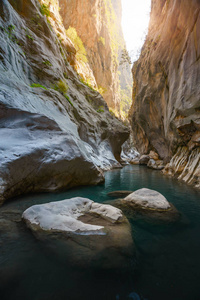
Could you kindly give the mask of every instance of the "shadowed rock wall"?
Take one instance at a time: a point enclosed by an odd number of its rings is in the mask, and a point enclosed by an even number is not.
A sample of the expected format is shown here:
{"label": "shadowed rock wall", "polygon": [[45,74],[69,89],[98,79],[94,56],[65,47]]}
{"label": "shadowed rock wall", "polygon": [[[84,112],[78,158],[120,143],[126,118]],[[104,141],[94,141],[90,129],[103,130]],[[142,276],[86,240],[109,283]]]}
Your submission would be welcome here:
{"label": "shadowed rock wall", "polygon": [[[186,147],[188,152],[187,157],[200,146],[200,1],[194,0],[162,0],[160,1],[152,0],[152,9],[148,34],[139,59],[134,65],[132,70],[134,79],[133,94],[133,101],[130,113],[134,139],[137,150],[142,154],[147,153],[151,150],[155,150],[164,161],[168,162],[178,149],[180,154],[180,147]],[[198,185],[200,175],[198,170],[193,181],[194,185]],[[195,168],[199,169],[199,160]]]}
{"label": "shadowed rock wall", "polygon": [[109,113],[108,107],[101,95],[81,82],[77,74],[72,68],[69,63],[73,46],[68,39],[64,37],[64,29],[61,24],[57,27],[63,34],[64,40],[60,41],[48,21],[48,13],[41,9],[39,2],[35,0],[18,1],[10,0],[2,0],[0,4],[0,166],[0,203],[11,197],[28,192],[49,191],[61,189],[79,185],[96,184],[105,180],[101,171],[119,165],[118,161],[120,157],[121,146],[129,135],[127,128]]}

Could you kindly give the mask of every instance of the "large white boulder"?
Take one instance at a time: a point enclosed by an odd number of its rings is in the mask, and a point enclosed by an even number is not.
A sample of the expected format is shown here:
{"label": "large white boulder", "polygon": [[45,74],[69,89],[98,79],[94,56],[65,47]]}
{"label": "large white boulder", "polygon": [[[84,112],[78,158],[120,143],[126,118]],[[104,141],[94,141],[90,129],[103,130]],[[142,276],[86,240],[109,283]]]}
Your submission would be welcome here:
{"label": "large white boulder", "polygon": [[106,205],[100,204],[85,198],[77,197],[57,202],[53,202],[39,205],[35,205],[29,208],[24,212],[22,216],[25,221],[30,228],[34,230],[38,227],[42,230],[47,231],[54,231],[69,232],[79,234],[105,234],[104,230],[104,226],[100,226],[93,224],[86,224],[79,220],[79,217],[89,213],[91,214],[95,214],[100,217],[107,220],[112,223],[120,222],[123,218],[122,211],[110,205]]}
{"label": "large white boulder", "polygon": [[127,267],[127,262],[134,254],[134,249],[129,222],[123,214],[121,210],[110,205],[100,204],[85,198],[77,197],[61,201],[48,203],[47,204],[35,205],[27,209],[22,216],[28,226],[36,237],[49,249],[53,250],[53,254],[68,264],[72,264],[81,267],[89,267],[87,265],[104,268]]}

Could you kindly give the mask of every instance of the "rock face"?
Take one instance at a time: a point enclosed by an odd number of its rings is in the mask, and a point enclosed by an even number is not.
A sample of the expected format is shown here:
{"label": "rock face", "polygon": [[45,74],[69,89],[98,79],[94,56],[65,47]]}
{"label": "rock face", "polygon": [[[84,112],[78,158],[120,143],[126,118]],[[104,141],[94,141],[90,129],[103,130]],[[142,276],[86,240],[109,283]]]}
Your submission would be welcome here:
{"label": "rock face", "polygon": [[139,160],[139,164],[142,165],[147,165],[150,159],[150,156],[148,155],[142,155]]}
{"label": "rock face", "polygon": [[139,158],[140,154],[137,152],[133,144],[133,142],[132,144],[129,138],[122,146],[121,159],[122,162],[128,162],[130,163],[135,160],[139,160]]}
{"label": "rock face", "polygon": [[[75,28],[85,47],[89,65],[94,75],[97,85],[101,91],[105,100],[109,106],[118,111],[120,110],[119,79],[118,71],[121,49],[125,48],[125,44],[121,27],[121,0],[93,0],[95,1],[87,0],[59,0],[60,12],[65,28],[67,29],[71,27]],[[125,77],[121,79],[125,82],[124,78],[126,77],[131,79],[131,75],[121,74]]]}
{"label": "rock face", "polygon": [[[151,16],[148,34],[139,59],[133,66],[134,87],[133,88],[133,102],[131,110],[131,119],[135,144],[138,150],[142,154],[147,154],[150,150],[154,150],[158,153],[160,158],[166,163],[176,153],[179,146],[187,147],[188,154],[188,158],[196,152],[195,148],[199,148],[200,112],[200,103],[199,99],[200,89],[200,25],[200,1],[192,0],[169,1],[165,0],[158,1],[152,0],[152,7]],[[196,175],[196,182],[200,182],[199,175]],[[195,166],[199,171],[199,162]]]}
{"label": "rock face", "polygon": [[[120,159],[121,146],[129,135],[129,130],[113,117],[109,113],[107,105],[101,95],[81,82],[77,74],[69,64],[70,57],[73,46],[67,38],[60,42],[54,30],[47,21],[48,17],[37,1],[33,0],[21,1],[6,0],[0,3],[0,149],[0,203],[11,197],[28,192],[49,191],[80,185],[91,184],[96,184],[103,181],[102,169],[106,169],[119,165],[116,159]],[[65,31],[61,24],[59,28]]]}
{"label": "rock face", "polygon": [[[48,240],[52,243],[56,244],[56,240],[63,244],[65,254],[67,259],[80,266],[87,266],[91,263],[97,265],[99,262],[101,267],[112,267],[117,266],[133,254],[133,242],[131,236],[129,223],[120,210],[112,206],[96,203],[88,199],[78,197],[57,202],[53,202],[45,204],[32,206],[25,211],[22,216],[28,226],[39,239],[44,240]],[[112,258],[113,254],[115,259]]]}
{"label": "rock face", "polygon": [[198,148],[195,149],[191,151],[189,151],[187,147],[179,147],[176,153],[172,158],[170,162],[171,163],[168,163],[163,171],[163,174],[177,177],[177,178],[195,186],[195,187],[200,188],[200,180],[199,182],[200,174],[200,149]]}
{"label": "rock face", "polygon": [[155,160],[151,158],[148,162],[147,167],[148,167],[155,170],[160,170],[164,169],[165,166],[164,165],[162,160]]}

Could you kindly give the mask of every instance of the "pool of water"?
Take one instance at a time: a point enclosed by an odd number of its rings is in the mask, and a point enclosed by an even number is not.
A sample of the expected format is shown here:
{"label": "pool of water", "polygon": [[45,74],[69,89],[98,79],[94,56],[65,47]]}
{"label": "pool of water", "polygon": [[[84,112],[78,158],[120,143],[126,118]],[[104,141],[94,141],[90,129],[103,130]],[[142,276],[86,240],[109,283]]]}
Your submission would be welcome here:
{"label": "pool of water", "polygon": [[[104,185],[77,188],[61,193],[28,195],[11,200],[0,208],[0,225],[3,225],[4,230],[0,229],[0,300],[69,300],[73,299],[90,300],[132,299],[137,300],[200,300],[200,192],[174,179],[163,176],[160,172],[151,170],[141,166],[127,166],[122,169],[113,170],[105,173],[106,180]],[[131,220],[132,234],[137,250],[136,267],[133,271],[131,264],[128,269],[108,270],[90,268],[82,269],[68,265],[53,253],[41,245],[26,227],[23,222],[19,222],[19,216],[25,209],[31,205],[61,200],[77,196],[86,197],[98,202],[108,201],[107,193],[116,190],[135,190],[143,187],[154,189],[163,194],[169,202],[173,203],[182,215],[180,221],[174,224],[153,224],[140,219]]]}

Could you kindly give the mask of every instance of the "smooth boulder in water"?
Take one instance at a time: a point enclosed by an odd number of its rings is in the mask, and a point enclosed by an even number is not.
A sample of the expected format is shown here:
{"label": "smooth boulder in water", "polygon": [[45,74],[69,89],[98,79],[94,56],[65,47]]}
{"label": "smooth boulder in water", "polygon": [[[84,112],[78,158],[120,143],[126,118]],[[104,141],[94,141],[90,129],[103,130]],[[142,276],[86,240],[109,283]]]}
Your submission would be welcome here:
{"label": "smooth boulder in water", "polygon": [[143,188],[134,192],[127,196],[124,200],[128,202],[130,202],[141,207],[142,208],[148,209],[162,210],[166,210],[170,209],[170,205],[166,198],[163,195],[156,191],[150,189],[144,188]]}
{"label": "smooth boulder in water", "polygon": [[123,199],[119,199],[113,202],[113,206],[114,205],[122,209],[125,213],[130,216],[135,216],[138,214],[148,218],[160,221],[167,221],[171,222],[179,220],[180,214],[174,206],[173,204],[169,203],[165,197],[157,191],[146,188],[142,188],[132,193]]}
{"label": "smooth boulder in water", "polygon": [[44,204],[32,206],[25,211],[22,216],[28,226],[37,238],[45,242],[45,246],[53,248],[57,255],[62,257],[68,263],[79,266],[84,267],[92,266],[104,268],[109,268],[122,267],[127,265],[127,259],[131,258],[134,252],[134,247],[129,222],[123,214],[121,210],[110,205],[100,204],[86,198],[77,197],[57,202],[52,202]]}

